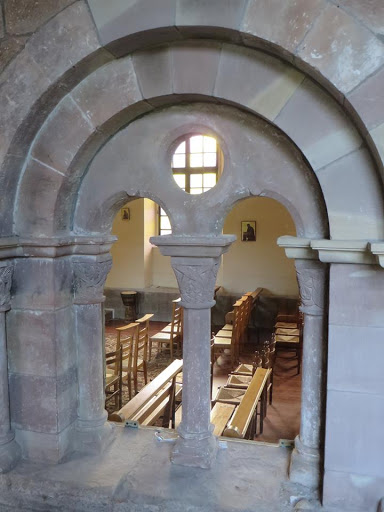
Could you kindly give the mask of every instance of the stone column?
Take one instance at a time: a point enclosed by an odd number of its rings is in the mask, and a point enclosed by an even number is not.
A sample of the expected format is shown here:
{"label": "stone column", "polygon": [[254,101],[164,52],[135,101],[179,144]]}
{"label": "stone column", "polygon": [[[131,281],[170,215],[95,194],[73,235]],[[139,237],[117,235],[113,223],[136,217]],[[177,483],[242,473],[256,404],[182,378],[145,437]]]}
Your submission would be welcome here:
{"label": "stone column", "polygon": [[173,463],[182,465],[209,468],[216,450],[216,438],[212,435],[213,427],[210,422],[211,397],[210,392],[210,365],[211,309],[215,303],[213,299],[215,283],[221,255],[227,250],[236,237],[227,235],[218,237],[183,237],[179,236],[153,237],[150,241],[159,246],[162,254],[172,256],[171,262],[179,285],[184,313],[183,352],[183,404],[182,421],[178,429],[179,436],[174,447],[171,458]]}
{"label": "stone column", "polygon": [[318,488],[320,481],[320,445],[322,441],[325,404],[324,384],[325,380],[326,343],[326,325],[324,312],[325,290],[327,271],[327,266],[319,261],[299,259],[295,261],[302,303],[301,310],[304,314],[302,381],[301,420],[300,435],[296,437],[290,465],[290,477],[291,481],[313,488]]}
{"label": "stone column", "polygon": [[14,439],[14,432],[12,432],[10,422],[10,407],[9,398],[8,375],[7,338],[6,337],[6,323],[5,319],[6,313],[10,308],[10,291],[12,282],[13,266],[8,262],[0,262],[0,405],[1,409],[0,420],[0,473],[5,473],[11,470],[17,463],[20,457],[21,451],[19,446]]}
{"label": "stone column", "polygon": [[78,378],[79,391],[78,395],[77,450],[84,453],[99,453],[112,439],[112,426],[107,421],[107,414],[105,407],[104,377],[103,335],[102,302],[104,302],[103,289],[107,275],[111,268],[112,264],[110,257],[104,260],[90,259],[73,260],[74,278],[74,308],[77,344]]}

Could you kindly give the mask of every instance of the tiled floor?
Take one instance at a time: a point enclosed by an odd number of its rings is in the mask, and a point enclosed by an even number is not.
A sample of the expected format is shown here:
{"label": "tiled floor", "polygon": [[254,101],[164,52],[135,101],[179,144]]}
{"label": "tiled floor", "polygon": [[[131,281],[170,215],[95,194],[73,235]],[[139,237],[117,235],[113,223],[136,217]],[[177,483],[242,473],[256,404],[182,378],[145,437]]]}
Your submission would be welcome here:
{"label": "tiled floor", "polygon": [[[274,373],[274,381],[273,404],[268,406],[267,416],[264,422],[264,431],[262,435],[258,435],[256,439],[260,441],[276,442],[280,439],[293,439],[299,433],[300,419],[301,387],[301,376],[297,374],[297,370],[290,354],[283,354],[277,358]],[[149,371],[152,378],[169,364],[168,352],[154,359],[149,366]],[[215,396],[218,387],[225,385],[228,375],[228,370],[223,370],[216,365],[214,369],[213,396]],[[251,334],[249,342],[241,357],[241,362],[252,363],[253,353],[256,347],[257,338],[256,333]],[[115,327],[124,324],[118,321],[106,326],[106,339],[114,345],[115,333]],[[155,334],[166,324],[161,322],[150,322],[150,334]],[[271,332],[263,331],[258,335],[261,342],[269,337]]]}

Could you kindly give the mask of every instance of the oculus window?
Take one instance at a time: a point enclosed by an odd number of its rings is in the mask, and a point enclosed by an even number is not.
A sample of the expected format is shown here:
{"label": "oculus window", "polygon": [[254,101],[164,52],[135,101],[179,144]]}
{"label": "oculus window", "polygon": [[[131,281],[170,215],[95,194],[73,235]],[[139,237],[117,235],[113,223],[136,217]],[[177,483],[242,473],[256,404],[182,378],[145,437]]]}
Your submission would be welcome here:
{"label": "oculus window", "polygon": [[[175,151],[172,158],[172,167],[173,177],[179,187],[186,192],[192,194],[200,194],[206,192],[215,186],[222,168],[222,163],[223,159],[222,154],[214,137],[199,134],[189,136],[180,142]],[[161,207],[159,210],[159,234],[164,235],[171,234],[172,231],[169,219],[165,211]]]}

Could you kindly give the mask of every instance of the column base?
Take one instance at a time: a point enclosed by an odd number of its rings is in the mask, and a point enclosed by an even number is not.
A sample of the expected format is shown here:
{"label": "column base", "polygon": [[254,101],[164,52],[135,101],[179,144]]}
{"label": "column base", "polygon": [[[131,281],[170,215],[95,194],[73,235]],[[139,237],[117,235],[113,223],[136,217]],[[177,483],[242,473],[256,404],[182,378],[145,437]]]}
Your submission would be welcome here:
{"label": "column base", "polygon": [[17,443],[13,438],[4,444],[0,445],[0,473],[6,473],[13,469],[17,464],[21,457],[21,451],[20,447]]}
{"label": "column base", "polygon": [[196,467],[207,469],[211,467],[212,463],[215,458],[217,450],[217,440],[215,436],[213,436],[211,430],[205,437],[201,438],[183,436],[183,435],[179,427],[179,433],[180,435],[176,442],[171,455],[171,462],[178,465]]}
{"label": "column base", "polygon": [[295,439],[295,447],[292,453],[291,458],[289,472],[289,477],[292,482],[302,485],[311,489],[317,489],[320,484],[320,458],[318,450],[313,449],[306,446],[301,442],[298,435]]}
{"label": "column base", "polygon": [[99,454],[114,440],[115,434],[114,425],[107,422],[103,417],[103,421],[91,421],[79,420],[76,429],[76,451],[88,455]]}

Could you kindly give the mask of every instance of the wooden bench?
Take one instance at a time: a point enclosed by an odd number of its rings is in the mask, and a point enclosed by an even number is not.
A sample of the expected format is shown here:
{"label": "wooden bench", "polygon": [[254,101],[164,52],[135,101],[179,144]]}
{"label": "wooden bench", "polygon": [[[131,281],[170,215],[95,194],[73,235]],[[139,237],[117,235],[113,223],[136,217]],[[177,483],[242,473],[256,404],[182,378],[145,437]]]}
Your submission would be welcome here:
{"label": "wooden bench", "polygon": [[171,420],[174,426],[175,403],[175,399],[181,390],[181,386],[176,383],[176,376],[181,372],[183,365],[183,360],[175,360],[152,381],[148,384],[131,400],[116,413],[110,415],[109,420],[117,422],[125,422],[126,426],[151,425],[155,423],[160,416],[164,415],[163,426],[168,427]]}
{"label": "wooden bench", "polygon": [[[245,438],[248,431],[249,433],[248,437],[252,439],[256,429],[256,423],[255,419],[257,412],[257,408],[259,400],[263,409],[263,395],[268,378],[271,372],[271,369],[257,368],[251,382],[234,414],[227,427],[224,431],[223,435],[227,437],[240,438]],[[262,433],[262,422],[264,418],[263,410],[260,410],[260,430]]]}
{"label": "wooden bench", "polygon": [[235,405],[224,403],[217,402],[214,406],[211,411],[211,422],[215,426],[213,434],[217,436],[221,436],[236,407]]}

